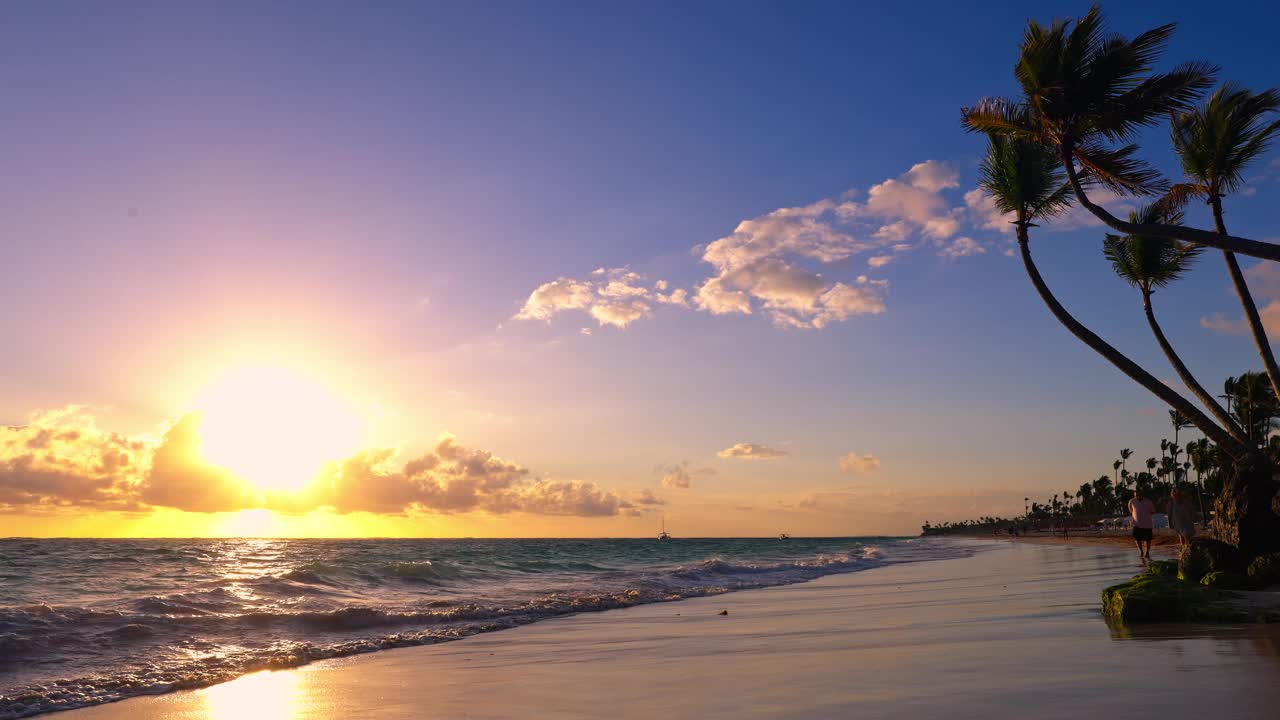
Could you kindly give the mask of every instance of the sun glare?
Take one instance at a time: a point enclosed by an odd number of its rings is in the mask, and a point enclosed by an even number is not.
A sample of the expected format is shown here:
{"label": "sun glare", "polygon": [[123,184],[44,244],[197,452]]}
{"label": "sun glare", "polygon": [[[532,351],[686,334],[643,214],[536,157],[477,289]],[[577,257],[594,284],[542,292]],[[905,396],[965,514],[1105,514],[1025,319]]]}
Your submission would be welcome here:
{"label": "sun glare", "polygon": [[204,442],[204,455],[209,462],[227,468],[262,489],[293,490],[305,486],[326,462],[344,457],[357,449],[363,425],[359,414],[352,404],[321,382],[300,372],[274,367],[247,367],[229,371],[207,386],[197,399],[194,409],[202,413],[201,432]]}

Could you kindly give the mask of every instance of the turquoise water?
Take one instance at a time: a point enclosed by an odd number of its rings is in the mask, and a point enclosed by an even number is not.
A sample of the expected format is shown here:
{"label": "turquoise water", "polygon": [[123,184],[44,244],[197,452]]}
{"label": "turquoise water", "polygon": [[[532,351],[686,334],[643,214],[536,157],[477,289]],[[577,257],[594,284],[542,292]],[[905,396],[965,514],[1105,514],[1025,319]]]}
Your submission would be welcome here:
{"label": "turquoise water", "polygon": [[318,659],[450,640],[575,612],[592,611],[806,581],[829,574],[864,570],[892,563],[939,559],[966,554],[963,546],[941,540],[877,538],[707,539],[670,540],[284,540],[262,539],[188,540],[0,540],[0,720],[139,695],[207,685],[258,669],[294,666]]}

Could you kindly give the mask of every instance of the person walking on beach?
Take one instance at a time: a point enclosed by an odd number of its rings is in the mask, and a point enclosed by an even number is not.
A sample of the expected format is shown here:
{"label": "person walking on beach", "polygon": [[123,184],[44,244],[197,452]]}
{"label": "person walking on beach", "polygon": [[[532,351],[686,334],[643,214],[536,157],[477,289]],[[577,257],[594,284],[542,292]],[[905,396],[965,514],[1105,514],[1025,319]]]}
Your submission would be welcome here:
{"label": "person walking on beach", "polygon": [[1180,490],[1173,490],[1167,512],[1171,528],[1177,533],[1180,547],[1190,541],[1195,536],[1195,526],[1194,511],[1191,505]]}
{"label": "person walking on beach", "polygon": [[1133,526],[1132,533],[1135,544],[1140,552],[1140,559],[1150,560],[1150,550],[1153,534],[1153,517],[1155,509],[1151,500],[1145,497],[1144,489],[1140,487],[1134,489],[1133,498],[1127,503]]}

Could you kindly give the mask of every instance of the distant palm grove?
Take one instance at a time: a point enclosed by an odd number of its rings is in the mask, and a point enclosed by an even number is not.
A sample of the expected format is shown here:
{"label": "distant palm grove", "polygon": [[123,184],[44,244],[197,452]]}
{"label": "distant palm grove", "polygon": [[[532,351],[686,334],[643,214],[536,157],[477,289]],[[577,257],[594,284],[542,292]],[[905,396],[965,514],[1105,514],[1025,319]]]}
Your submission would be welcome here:
{"label": "distant palm grove", "polygon": [[[1074,336],[1170,408],[1172,440],[1162,441],[1159,455],[1136,461],[1130,449],[1122,450],[1108,473],[1042,501],[1027,500],[1023,521],[1120,514],[1132,488],[1143,487],[1160,502],[1179,486],[1204,508],[1214,535],[1253,556],[1280,548],[1280,498],[1276,477],[1280,446],[1271,435],[1280,389],[1280,371],[1237,255],[1280,261],[1279,244],[1230,235],[1225,223],[1225,207],[1246,188],[1246,171],[1261,161],[1280,132],[1280,93],[1272,89],[1254,91],[1217,78],[1219,68],[1205,61],[1182,62],[1162,72],[1155,70],[1175,27],[1169,23],[1128,38],[1107,31],[1098,6],[1079,19],[1027,24],[1013,69],[1021,94],[1013,98],[987,98],[961,111],[964,129],[985,135],[988,147],[981,169],[981,185],[1012,223],[1023,264],[1033,288],[1056,320]],[[1099,237],[1102,257],[1121,280],[1135,289],[1154,341],[1190,396],[1170,387],[1077,320],[1048,287],[1031,254],[1032,230],[1078,204],[1115,232]],[[1186,366],[1159,322],[1154,295],[1189,272],[1206,250],[1216,251],[1236,293],[1263,370],[1228,379],[1221,394],[1209,391]],[[1166,123],[1181,176],[1171,181],[1144,159],[1135,140],[1140,130]],[[1148,199],[1123,220],[1094,201],[1102,192]],[[1181,432],[1197,428],[1205,437],[1183,444]],[[1213,229],[1196,228],[1187,216],[1194,211]]]}
{"label": "distant palm grove", "polygon": [[[922,529],[928,534],[976,530],[989,531],[1030,524],[1053,525],[1066,521],[1078,525],[1127,514],[1127,503],[1134,489],[1140,488],[1162,509],[1175,488],[1182,491],[1204,518],[1210,517],[1213,500],[1224,490],[1224,480],[1232,472],[1232,457],[1205,437],[1179,444],[1182,432],[1194,427],[1186,418],[1171,409],[1169,416],[1172,438],[1161,439],[1158,455],[1139,459],[1129,447],[1119,450],[1109,472],[1082,484],[1075,490],[1064,490],[1041,501],[1027,497],[1023,515],[1011,518],[988,516],[959,522],[927,523]],[[1280,464],[1280,435],[1271,432],[1280,428],[1280,404],[1262,372],[1246,372],[1240,376],[1226,378],[1222,395],[1231,416],[1273,463]]]}

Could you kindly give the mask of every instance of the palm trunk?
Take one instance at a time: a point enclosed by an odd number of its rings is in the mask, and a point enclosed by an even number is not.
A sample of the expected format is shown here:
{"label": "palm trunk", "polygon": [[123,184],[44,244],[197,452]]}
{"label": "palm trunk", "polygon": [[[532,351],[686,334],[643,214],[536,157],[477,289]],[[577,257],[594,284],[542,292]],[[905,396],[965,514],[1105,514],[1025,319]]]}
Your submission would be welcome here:
{"label": "palm trunk", "polygon": [[1054,316],[1075,336],[1133,380],[1189,419],[1207,436],[1234,455],[1243,455],[1247,451],[1232,435],[1215,423],[1191,403],[1139,366],[1080,323],[1064,309],[1044,282],[1030,254],[1028,232],[1025,224],[1018,224],[1017,235],[1024,266],[1033,285]]}
{"label": "palm trunk", "polygon": [[[1242,444],[1247,442],[1247,436],[1215,399],[1194,377],[1168,341],[1155,317],[1150,299],[1150,292],[1143,289],[1143,299],[1144,311],[1151,330],[1160,347],[1184,384],[1219,421],[1226,430]],[[1175,445],[1177,442],[1178,432],[1175,427]]]}
{"label": "palm trunk", "polygon": [[1182,226],[1155,224],[1138,224],[1123,221],[1089,200],[1079,179],[1074,164],[1074,148],[1065,144],[1060,147],[1060,156],[1071,187],[1080,204],[1106,225],[1122,233],[1133,235],[1145,235],[1183,241],[1259,258],[1280,261],[1280,245]]}
{"label": "palm trunk", "polygon": [[[1255,303],[1235,256],[1231,251],[1223,250],[1223,254],[1236,292],[1241,304],[1255,343],[1265,368],[1275,396],[1280,399],[1280,368],[1277,364],[1268,338]],[[1220,235],[1227,235],[1225,227],[1220,197],[1214,196],[1210,201],[1216,229]]]}

